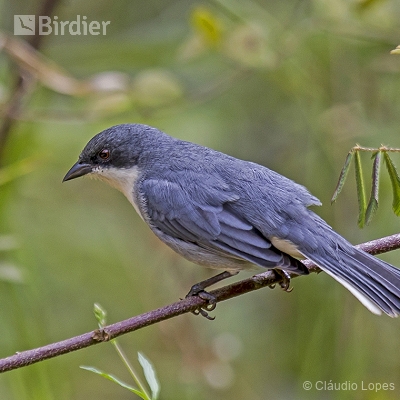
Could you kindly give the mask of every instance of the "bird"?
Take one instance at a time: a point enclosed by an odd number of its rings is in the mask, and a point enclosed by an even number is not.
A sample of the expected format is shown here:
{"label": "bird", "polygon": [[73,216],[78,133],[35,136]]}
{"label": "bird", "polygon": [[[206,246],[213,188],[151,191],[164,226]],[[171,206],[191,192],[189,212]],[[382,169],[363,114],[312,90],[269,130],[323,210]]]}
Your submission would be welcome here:
{"label": "bird", "polygon": [[[378,315],[384,313],[391,317],[397,317],[400,313],[400,269],[357,248],[336,232],[309,207],[322,205],[305,187],[278,173],[254,162],[242,160],[204,146],[175,138],[153,127],[141,124],[121,124],[109,128],[97,134],[86,144],[77,161],[64,177],[63,182],[87,175],[104,181],[124,194],[141,218],[158,238],[177,253],[195,264],[223,271],[215,276],[192,286],[187,296],[199,296],[209,302],[210,308],[215,307],[215,298],[205,290],[210,285],[237,274],[242,270],[266,269],[275,271],[281,279],[282,289],[289,290],[290,277],[296,275],[306,275],[310,272],[300,260],[307,258],[345,287],[371,312]],[[205,316],[209,315],[203,310],[199,310]]]}

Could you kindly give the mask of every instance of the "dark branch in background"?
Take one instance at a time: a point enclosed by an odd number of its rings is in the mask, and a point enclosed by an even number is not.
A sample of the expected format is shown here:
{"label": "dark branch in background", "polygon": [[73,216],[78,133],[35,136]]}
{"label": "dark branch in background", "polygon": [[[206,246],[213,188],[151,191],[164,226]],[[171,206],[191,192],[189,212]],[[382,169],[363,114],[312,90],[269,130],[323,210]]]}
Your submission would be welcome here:
{"label": "dark branch in background", "polygon": [[[22,111],[25,97],[27,95],[35,80],[34,77],[27,73],[17,69],[17,73],[15,77],[15,82],[9,100],[5,106],[2,117],[2,122],[0,126],[0,166],[2,163],[3,152],[5,147],[14,123]],[[38,16],[51,16],[55,8],[60,0],[44,0],[40,6],[36,15],[36,26],[35,35],[29,36],[26,40],[35,50],[39,50],[45,37],[44,35],[39,35],[38,22]]]}
{"label": "dark branch in background", "polygon": [[[35,349],[16,353],[16,354],[0,360],[0,372],[4,372],[22,367],[96,344],[110,340],[122,335],[179,315],[193,311],[205,305],[205,301],[198,297],[191,297],[158,309],[151,311],[105,327],[106,328],[96,330],[65,340]],[[210,292],[215,296],[218,302],[226,300],[261,288],[279,283],[283,279],[272,271],[267,271],[249,278]],[[356,246],[367,252],[374,255],[383,253],[400,248],[400,233],[379,239]],[[309,261],[304,261],[310,272],[320,272],[320,269]]]}

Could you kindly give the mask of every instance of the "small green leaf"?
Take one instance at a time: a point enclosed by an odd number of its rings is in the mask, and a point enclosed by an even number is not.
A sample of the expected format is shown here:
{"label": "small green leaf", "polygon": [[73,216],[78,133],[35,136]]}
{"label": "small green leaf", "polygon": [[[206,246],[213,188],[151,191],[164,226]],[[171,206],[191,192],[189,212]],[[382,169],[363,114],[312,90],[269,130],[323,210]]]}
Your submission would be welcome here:
{"label": "small green leaf", "polygon": [[355,171],[356,179],[357,193],[359,208],[359,213],[358,224],[360,228],[363,228],[365,224],[366,200],[365,193],[365,187],[364,185],[362,169],[360,155],[359,151],[355,151]]}
{"label": "small green leaf", "polygon": [[96,368],[88,366],[80,366],[81,369],[87,370],[97,374],[115,383],[116,383],[122,387],[127,389],[134,393],[143,399],[146,400],[147,398],[143,393],[120,380],[112,375],[106,373]]}
{"label": "small green leaf", "polygon": [[368,225],[372,219],[378,207],[379,187],[380,168],[381,164],[381,157],[382,153],[379,151],[373,154],[374,159],[372,171],[372,182],[370,198],[368,204],[365,216],[365,223]]}
{"label": "small green leaf", "polygon": [[387,152],[384,152],[384,158],[390,178],[392,186],[393,192],[393,201],[392,206],[394,213],[398,216],[400,216],[400,179],[397,172],[396,168],[393,163]]}
{"label": "small green leaf", "polygon": [[331,200],[332,204],[337,198],[341,191],[343,187],[349,171],[351,163],[352,160],[354,155],[354,151],[352,149],[347,155],[345,162],[340,174],[338,182]]}
{"label": "small green leaf", "polygon": [[102,306],[98,303],[94,303],[94,309],[93,309],[95,317],[98,322],[99,327],[102,328],[105,326],[106,326],[106,318],[107,314],[106,310],[102,308]]}
{"label": "small green leaf", "polygon": [[152,393],[152,400],[156,400],[158,397],[160,390],[160,386],[158,380],[156,376],[155,370],[152,364],[151,363],[142,353],[138,352],[138,359],[143,369],[144,375]]}

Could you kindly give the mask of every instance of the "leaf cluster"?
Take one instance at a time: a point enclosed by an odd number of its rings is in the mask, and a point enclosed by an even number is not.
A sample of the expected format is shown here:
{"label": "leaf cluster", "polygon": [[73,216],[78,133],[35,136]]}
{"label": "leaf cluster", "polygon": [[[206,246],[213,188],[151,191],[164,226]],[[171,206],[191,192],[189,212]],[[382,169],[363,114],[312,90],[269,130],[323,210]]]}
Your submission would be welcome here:
{"label": "leaf cluster", "polygon": [[[394,213],[400,217],[400,179],[394,163],[389,154],[395,152],[400,152],[400,149],[393,148],[389,148],[383,145],[378,149],[364,147],[356,145],[348,153],[341,171],[337,185],[331,200],[331,203],[335,201],[342,190],[350,169],[351,164],[354,159],[355,167],[355,174],[359,209],[358,224],[361,228],[370,223],[378,208],[379,192],[379,185],[382,157],[386,166],[390,178],[393,194],[392,208]],[[373,163],[372,167],[371,186],[370,195],[367,203],[365,184],[360,154],[362,152],[371,152]]]}

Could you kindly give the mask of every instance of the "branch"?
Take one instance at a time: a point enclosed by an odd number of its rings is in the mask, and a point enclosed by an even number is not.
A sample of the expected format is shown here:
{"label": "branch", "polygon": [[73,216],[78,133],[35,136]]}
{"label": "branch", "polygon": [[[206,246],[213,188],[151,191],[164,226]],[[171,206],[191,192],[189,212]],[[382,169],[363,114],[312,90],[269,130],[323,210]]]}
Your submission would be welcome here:
{"label": "branch", "polygon": [[[122,335],[145,327],[195,310],[202,306],[206,306],[206,301],[197,296],[184,299],[169,305],[107,326],[102,329],[98,329],[72,338],[38,348],[21,352],[17,352],[16,354],[0,360],[0,373],[19,368],[51,358],[110,340]],[[247,279],[215,290],[210,292],[220,302],[256,290],[279,283],[282,278],[270,270]],[[400,233],[362,244],[357,247],[371,254],[380,254],[400,248]],[[310,272],[319,273],[320,269],[309,261],[303,261]]]}
{"label": "branch", "polygon": [[[22,111],[24,106],[23,101],[26,96],[29,92],[35,80],[33,76],[26,71],[21,71],[17,68],[15,75],[15,82],[8,101],[5,105],[2,117],[3,120],[0,126],[0,161],[14,123],[18,116]],[[43,0],[36,13],[37,16],[52,15],[53,11],[60,0]],[[45,36],[39,35],[38,22],[38,18],[35,19],[36,24],[35,35],[30,36],[26,40],[35,50],[39,50],[44,40]],[[0,51],[1,49],[1,42],[0,44]]]}

